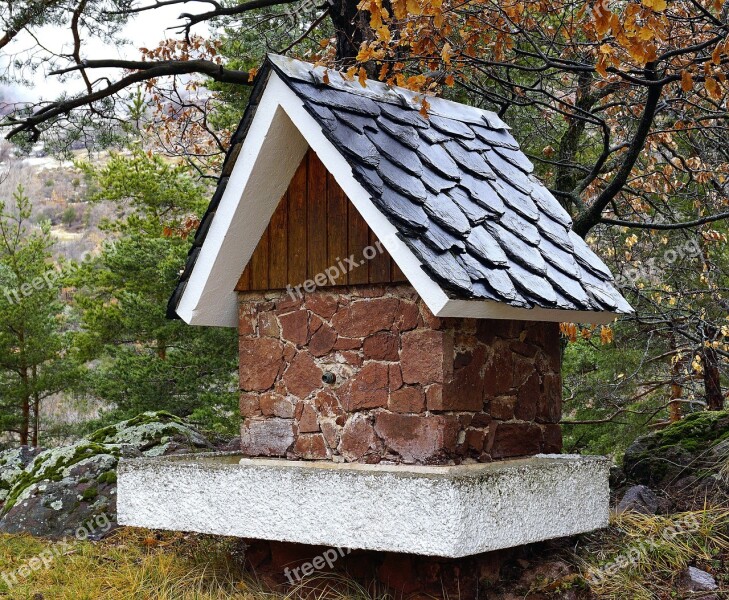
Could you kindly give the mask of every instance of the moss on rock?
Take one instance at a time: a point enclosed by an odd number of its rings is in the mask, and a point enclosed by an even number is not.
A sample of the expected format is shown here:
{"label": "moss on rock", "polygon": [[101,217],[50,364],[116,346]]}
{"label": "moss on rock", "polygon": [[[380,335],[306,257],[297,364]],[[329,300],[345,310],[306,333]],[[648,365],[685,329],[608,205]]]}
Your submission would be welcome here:
{"label": "moss on rock", "polygon": [[697,474],[715,466],[709,463],[708,459],[711,449],[729,439],[729,411],[705,411],[692,414],[660,431],[656,431],[636,439],[626,451],[623,462],[624,471],[629,478],[639,483],[650,485],[656,485],[683,475]]}
{"label": "moss on rock", "polygon": [[73,445],[47,450],[38,455],[34,460],[18,477],[8,494],[1,514],[7,513],[17,503],[29,495],[32,489],[42,482],[55,482],[60,481],[67,476],[69,469],[85,460],[103,455],[114,457],[114,465],[120,454],[120,448],[99,444],[87,440],[83,440]]}
{"label": "moss on rock", "polygon": [[98,430],[87,437],[89,441],[102,444],[118,444],[134,446],[147,455],[155,455],[164,454],[169,443],[173,441],[190,449],[211,447],[209,442],[200,434],[181,419],[173,414],[163,411],[157,412],[145,412],[132,419],[115,424]]}
{"label": "moss on rock", "polygon": [[157,456],[213,448],[208,440],[183,420],[167,412],[145,412],[132,419],[100,429],[73,445],[51,449],[26,457],[24,462],[19,450],[0,453],[0,504],[5,500],[0,513],[0,531],[12,533],[28,532],[32,534],[59,538],[71,534],[79,525],[98,514],[115,514],[117,467],[120,457]]}

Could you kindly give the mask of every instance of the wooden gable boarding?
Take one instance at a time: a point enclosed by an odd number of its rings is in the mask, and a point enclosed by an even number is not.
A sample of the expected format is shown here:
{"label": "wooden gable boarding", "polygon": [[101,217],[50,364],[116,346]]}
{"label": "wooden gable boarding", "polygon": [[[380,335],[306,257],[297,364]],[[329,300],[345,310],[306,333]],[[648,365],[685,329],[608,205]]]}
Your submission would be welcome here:
{"label": "wooden gable boarding", "polygon": [[363,251],[368,246],[376,246],[376,236],[313,151],[309,149],[296,171],[271,220],[236,286],[236,291],[270,290],[295,287],[311,279],[350,256],[363,264],[341,275],[332,285],[351,285],[399,282],[407,280],[385,249],[370,260],[363,261]]}

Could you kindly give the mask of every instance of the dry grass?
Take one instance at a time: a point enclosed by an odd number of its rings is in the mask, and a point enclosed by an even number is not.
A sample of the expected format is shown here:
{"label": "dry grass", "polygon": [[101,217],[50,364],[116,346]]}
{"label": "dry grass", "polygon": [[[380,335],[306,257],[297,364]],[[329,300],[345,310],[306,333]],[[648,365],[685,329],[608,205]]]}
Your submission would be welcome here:
{"label": "dry grass", "polygon": [[587,582],[594,593],[600,598],[620,600],[649,600],[666,597],[666,590],[674,589],[678,578],[690,564],[708,568],[729,551],[729,510],[722,508],[705,508],[704,510],[663,516],[655,515],[644,515],[630,512],[614,516],[609,529],[588,537],[588,543],[578,559]]}
{"label": "dry grass", "polygon": [[0,574],[14,572],[45,551],[64,550],[60,555],[55,557],[48,568],[39,568],[26,577],[19,577],[17,584],[9,588],[6,581],[0,580],[0,597],[23,599],[28,598],[54,600],[130,600],[155,598],[161,600],[180,600],[237,599],[256,600],[275,597],[266,592],[253,578],[243,578],[238,565],[231,559],[234,546],[232,541],[204,536],[173,534],[154,536],[141,530],[121,529],[101,543],[72,541],[67,547],[27,536],[0,536]]}
{"label": "dry grass", "polygon": [[[176,533],[157,534],[138,529],[122,528],[100,543],[72,541],[46,568],[38,568],[9,588],[1,576],[15,572],[34,558],[60,547],[56,543],[25,536],[0,536],[0,597],[16,600],[290,600],[386,600],[390,598],[385,591],[368,589],[340,575],[323,574],[310,578],[288,590],[275,590],[244,571],[238,544],[234,539]],[[720,571],[729,556],[729,509],[707,508],[701,511],[665,516],[628,513],[614,517],[609,529],[584,537],[583,550],[573,559],[583,573],[563,582],[566,587],[579,588],[597,598],[624,600],[647,600],[676,597],[677,578],[690,564],[713,572],[720,584],[729,584],[729,575]]]}
{"label": "dry grass", "polygon": [[104,541],[97,543],[73,541],[52,562],[48,568],[39,568],[26,577],[18,577],[18,582],[10,588],[2,578],[3,573],[15,572],[32,559],[61,546],[55,543],[26,536],[0,535],[0,598],[39,600],[291,600],[302,598],[317,600],[386,600],[387,596],[379,594],[372,595],[362,586],[341,576],[333,575],[311,578],[285,593],[274,591],[249,573],[243,574],[235,540],[209,536],[169,533],[160,535],[137,529],[121,528]]}

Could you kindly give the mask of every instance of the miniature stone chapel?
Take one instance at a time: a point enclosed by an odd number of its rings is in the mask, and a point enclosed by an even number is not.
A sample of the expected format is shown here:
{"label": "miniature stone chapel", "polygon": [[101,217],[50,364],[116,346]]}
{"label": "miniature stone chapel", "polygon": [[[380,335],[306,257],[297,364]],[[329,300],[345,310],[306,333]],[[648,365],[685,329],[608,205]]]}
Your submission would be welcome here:
{"label": "miniature stone chapel", "polygon": [[[382,583],[406,591],[401,568],[388,570],[383,556],[407,558],[409,565],[449,558],[458,577],[466,577],[457,559],[604,527],[608,517],[607,461],[603,458],[562,455],[559,321],[605,323],[632,310],[615,288],[609,270],[572,229],[569,215],[532,173],[533,168],[502,120],[491,112],[433,97],[426,111],[415,93],[370,80],[363,86],[317,66],[271,55],[257,77],[247,111],[233,138],[220,180],[169,305],[170,315],[192,325],[237,327],[239,334],[241,438],[240,453],[123,461],[119,471],[119,513],[122,524],[229,535],[271,543],[251,543],[261,563],[283,557],[315,555],[321,546],[376,551],[359,558]],[[423,571],[404,570],[414,586]]]}

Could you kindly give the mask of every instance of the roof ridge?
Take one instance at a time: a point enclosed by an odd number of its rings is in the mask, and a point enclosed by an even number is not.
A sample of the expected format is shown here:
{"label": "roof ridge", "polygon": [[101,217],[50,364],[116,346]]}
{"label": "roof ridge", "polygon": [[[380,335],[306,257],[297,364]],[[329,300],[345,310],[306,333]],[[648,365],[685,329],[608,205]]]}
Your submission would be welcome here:
{"label": "roof ridge", "polygon": [[[468,122],[474,124],[484,124],[493,129],[511,129],[495,112],[440,97],[427,92],[416,92],[400,86],[393,86],[378,80],[366,79],[364,87],[356,80],[349,80],[338,70],[275,54],[268,54],[267,59],[284,78],[296,79],[311,84],[327,87],[407,108],[418,110],[422,109],[422,99],[428,99],[428,112],[446,118]],[[323,78],[326,71],[329,83],[325,83]]]}

